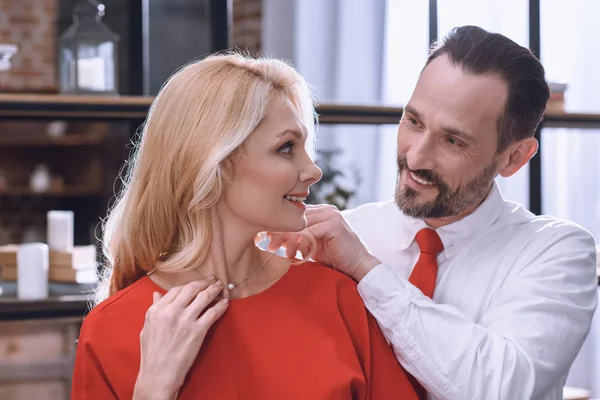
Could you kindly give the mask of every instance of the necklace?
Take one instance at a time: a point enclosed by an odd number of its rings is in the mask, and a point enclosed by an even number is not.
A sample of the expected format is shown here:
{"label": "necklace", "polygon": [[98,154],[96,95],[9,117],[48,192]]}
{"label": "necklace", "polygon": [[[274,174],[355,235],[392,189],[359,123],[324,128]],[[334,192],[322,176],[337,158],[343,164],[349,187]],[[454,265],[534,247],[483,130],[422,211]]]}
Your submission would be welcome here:
{"label": "necklace", "polygon": [[[255,274],[265,266],[268,262],[275,254],[276,253],[271,253],[267,259],[255,270],[247,276],[241,280],[236,283],[229,283],[225,285],[229,290],[232,290]],[[156,269],[152,269],[151,271],[147,272],[146,276],[148,276],[155,272]],[[194,271],[198,272],[195,268]]]}
{"label": "necklace", "polygon": [[231,290],[235,289],[238,285],[242,283],[248,279],[262,269],[275,254],[276,253],[271,253],[267,259],[255,270],[251,273],[241,280],[235,283],[229,283],[225,285],[229,290]]}

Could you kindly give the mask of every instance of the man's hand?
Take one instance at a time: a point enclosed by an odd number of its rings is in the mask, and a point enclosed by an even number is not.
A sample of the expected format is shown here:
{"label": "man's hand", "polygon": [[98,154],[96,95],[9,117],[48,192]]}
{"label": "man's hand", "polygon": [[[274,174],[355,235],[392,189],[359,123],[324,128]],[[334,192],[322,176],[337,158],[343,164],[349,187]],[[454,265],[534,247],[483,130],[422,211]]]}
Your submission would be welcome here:
{"label": "man's hand", "polygon": [[[349,276],[358,282],[371,270],[381,262],[371,255],[356,233],[351,229],[336,207],[329,205],[308,205],[306,212],[307,226],[306,231],[315,236],[317,248],[313,259],[318,263],[329,266]],[[269,248],[272,252],[281,246],[286,247],[287,258],[294,258],[298,250],[305,256],[310,253],[311,243],[300,233],[267,233],[271,240]]]}

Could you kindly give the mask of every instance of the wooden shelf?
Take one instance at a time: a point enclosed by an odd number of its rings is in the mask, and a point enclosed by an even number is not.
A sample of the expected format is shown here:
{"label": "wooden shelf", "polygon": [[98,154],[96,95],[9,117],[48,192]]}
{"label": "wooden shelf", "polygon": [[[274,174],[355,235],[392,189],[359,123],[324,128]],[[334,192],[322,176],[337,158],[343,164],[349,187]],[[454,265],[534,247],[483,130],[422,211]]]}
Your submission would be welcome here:
{"label": "wooden shelf", "polygon": [[105,134],[66,134],[63,136],[57,138],[53,138],[48,136],[15,136],[2,136],[0,132],[0,148],[5,147],[15,148],[22,147],[71,147],[92,146],[100,144],[105,137]]}
{"label": "wooden shelf", "polygon": [[53,296],[46,300],[28,301],[8,297],[0,296],[0,321],[7,320],[42,318],[69,317],[83,317],[89,310],[90,303],[92,299],[92,295],[69,295],[67,296]]}
{"label": "wooden shelf", "polygon": [[60,191],[34,192],[26,187],[10,187],[4,190],[0,189],[0,197],[4,196],[17,197],[72,197],[95,196],[100,195],[100,189],[93,187],[74,186],[72,187],[67,187]]}
{"label": "wooden shelf", "polygon": [[154,98],[146,96],[106,96],[72,95],[14,94],[0,94],[0,117],[15,119],[87,119],[121,120],[144,119]]}
{"label": "wooden shelf", "polygon": [[[116,120],[137,120],[144,119],[154,98],[150,96],[105,96],[71,95],[0,94],[0,118],[21,119],[93,119]],[[317,106],[317,112],[320,116],[320,122],[330,124],[397,124],[402,114],[402,107],[370,106],[327,104]],[[600,128],[600,114],[569,113],[550,110],[545,116],[544,125],[556,127],[561,126],[569,127]]]}

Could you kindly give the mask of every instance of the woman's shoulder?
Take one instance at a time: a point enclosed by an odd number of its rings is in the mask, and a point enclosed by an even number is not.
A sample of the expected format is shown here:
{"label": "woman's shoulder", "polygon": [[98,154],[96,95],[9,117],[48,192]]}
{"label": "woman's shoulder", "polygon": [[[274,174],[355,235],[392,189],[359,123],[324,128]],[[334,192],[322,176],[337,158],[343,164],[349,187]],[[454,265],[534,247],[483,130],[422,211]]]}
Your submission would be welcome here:
{"label": "woman's shoulder", "polygon": [[305,279],[308,279],[312,281],[319,282],[325,285],[329,285],[334,284],[353,287],[355,288],[357,285],[355,281],[346,275],[330,267],[311,261],[304,261],[304,262],[294,265],[294,273]]}
{"label": "woman's shoulder", "polygon": [[292,270],[295,276],[294,284],[295,295],[302,296],[303,304],[309,304],[322,312],[327,312],[341,315],[349,329],[365,329],[368,325],[366,308],[358,291],[356,282],[346,275],[332,268],[311,261],[300,264],[294,265]]}
{"label": "woman's shoulder", "polygon": [[346,304],[363,304],[357,289],[357,284],[353,279],[342,273],[330,267],[311,261],[307,261],[300,264],[295,264],[292,268],[296,283],[300,283],[299,287],[308,288],[314,293],[318,294],[319,296],[334,295],[338,298],[344,298]]}
{"label": "woman's shoulder", "polygon": [[105,326],[114,326],[121,325],[129,321],[134,322],[144,317],[147,310],[152,303],[152,296],[153,290],[148,277],[143,277],[129,286],[109,297],[93,307],[84,319],[84,326],[98,328]]}

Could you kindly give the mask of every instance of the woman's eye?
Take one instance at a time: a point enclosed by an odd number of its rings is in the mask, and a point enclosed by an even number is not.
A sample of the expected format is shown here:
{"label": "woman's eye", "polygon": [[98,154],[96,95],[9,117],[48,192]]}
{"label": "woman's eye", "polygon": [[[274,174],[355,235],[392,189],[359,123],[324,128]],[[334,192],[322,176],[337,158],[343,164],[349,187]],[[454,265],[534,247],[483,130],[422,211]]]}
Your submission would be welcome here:
{"label": "woman's eye", "polygon": [[288,141],[277,150],[280,152],[286,154],[290,154],[294,144],[292,141]]}

